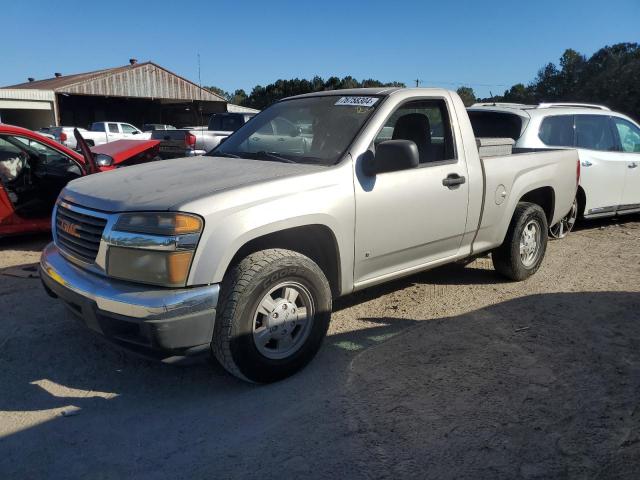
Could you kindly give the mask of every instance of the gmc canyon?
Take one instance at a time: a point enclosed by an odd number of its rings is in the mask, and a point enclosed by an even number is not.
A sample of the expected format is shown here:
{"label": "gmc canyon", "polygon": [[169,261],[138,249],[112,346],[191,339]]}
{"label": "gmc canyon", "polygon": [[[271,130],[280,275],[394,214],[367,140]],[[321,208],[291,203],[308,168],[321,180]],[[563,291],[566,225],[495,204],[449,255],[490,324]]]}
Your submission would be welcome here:
{"label": "gmc canyon", "polygon": [[[64,302],[86,325],[120,345],[171,360],[210,351],[230,373],[252,382],[272,382],[293,374],[314,358],[328,329],[333,298],[450,262],[469,260],[490,252],[495,269],[510,280],[524,280],[538,270],[546,253],[548,225],[556,223],[571,209],[579,178],[578,156],[574,150],[534,152],[481,158],[466,109],[456,93],[441,89],[376,88],[321,92],[284,99],[264,110],[206,156],[170,160],[112,171],[72,181],[59,196],[53,219],[53,242],[44,249],[41,259],[41,275],[46,291]],[[308,144],[303,151],[291,148],[290,142],[267,141],[264,126],[280,120],[299,126]],[[261,131],[261,142],[250,140]]]}

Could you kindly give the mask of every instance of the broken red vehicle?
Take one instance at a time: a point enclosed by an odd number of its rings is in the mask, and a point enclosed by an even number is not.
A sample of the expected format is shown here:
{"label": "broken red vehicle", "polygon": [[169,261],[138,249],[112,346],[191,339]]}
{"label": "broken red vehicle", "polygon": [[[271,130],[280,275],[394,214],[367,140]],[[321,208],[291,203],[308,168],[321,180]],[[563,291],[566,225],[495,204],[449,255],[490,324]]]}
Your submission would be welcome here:
{"label": "broken red vehicle", "polygon": [[0,237],[10,235],[46,231],[50,230],[50,215],[59,193],[70,180],[86,175],[158,159],[158,140],[121,140],[89,148],[77,131],[75,132],[82,155],[53,140],[27,129],[0,123]]}

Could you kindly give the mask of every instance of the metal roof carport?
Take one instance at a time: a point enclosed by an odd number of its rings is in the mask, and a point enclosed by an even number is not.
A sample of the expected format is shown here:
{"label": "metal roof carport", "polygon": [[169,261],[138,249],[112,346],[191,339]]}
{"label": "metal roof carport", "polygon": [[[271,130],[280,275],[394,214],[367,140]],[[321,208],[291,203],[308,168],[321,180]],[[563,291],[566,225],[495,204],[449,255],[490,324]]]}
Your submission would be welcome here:
{"label": "metal roof carport", "polygon": [[28,90],[20,89],[0,89],[0,123],[4,123],[17,125],[32,129],[37,129],[43,126],[54,124],[56,120],[56,108],[55,95],[52,91],[33,89]]}
{"label": "metal roof carport", "polygon": [[[37,91],[46,92],[52,99],[53,120],[35,125],[36,115],[29,119],[29,128],[37,128],[52,124],[70,126],[88,127],[93,121],[124,121],[140,127],[146,123],[163,123],[177,126],[206,124],[210,114],[226,111],[226,101],[221,97],[152,62],[137,63],[133,58],[129,65],[67,76],[58,74],[53,78],[29,82],[8,87],[12,91],[32,92]],[[27,127],[22,119],[14,117],[22,122],[12,122]],[[0,90],[0,100],[4,90]],[[7,124],[11,122],[2,118]]]}

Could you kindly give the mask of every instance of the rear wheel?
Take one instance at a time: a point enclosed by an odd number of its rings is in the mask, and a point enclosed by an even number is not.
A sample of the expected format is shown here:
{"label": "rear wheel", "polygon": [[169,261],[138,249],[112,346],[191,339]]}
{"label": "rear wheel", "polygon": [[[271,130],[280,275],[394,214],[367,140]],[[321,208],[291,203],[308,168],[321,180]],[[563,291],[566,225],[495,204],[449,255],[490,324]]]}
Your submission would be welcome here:
{"label": "rear wheel", "polygon": [[262,383],[272,382],[288,377],[302,368],[315,356],[326,334],[331,314],[331,291],[327,280],[321,269],[309,258],[296,252],[282,249],[269,249],[249,255],[229,270],[222,283],[220,304],[216,318],[212,348],[214,355],[227,371],[245,380]]}
{"label": "rear wheel", "polygon": [[568,214],[564,217],[557,223],[549,228],[549,232],[550,236],[556,239],[561,239],[567,236],[568,233],[572,231],[574,227],[578,217],[578,201],[576,197]]}
{"label": "rear wheel", "polygon": [[512,280],[519,281],[526,279],[535,273],[541,265],[546,249],[548,238],[547,232],[548,228],[545,213],[539,205],[521,201],[517,206],[512,219],[505,239],[502,245],[492,252],[492,259],[495,269],[504,276]]}

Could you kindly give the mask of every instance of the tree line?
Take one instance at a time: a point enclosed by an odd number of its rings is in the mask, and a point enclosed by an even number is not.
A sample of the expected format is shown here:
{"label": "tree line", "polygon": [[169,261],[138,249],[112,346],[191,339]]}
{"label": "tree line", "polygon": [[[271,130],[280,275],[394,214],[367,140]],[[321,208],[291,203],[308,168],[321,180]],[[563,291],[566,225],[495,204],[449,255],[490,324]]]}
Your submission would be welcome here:
{"label": "tree line", "polygon": [[257,85],[248,96],[245,91],[241,89],[235,90],[232,94],[217,87],[203,87],[223,97],[231,103],[261,110],[279,100],[290,96],[320,91],[355,88],[378,87],[406,87],[402,82],[383,82],[372,79],[358,80],[350,76],[346,76],[342,79],[334,76],[330,77],[326,80],[319,76],[315,76],[311,80],[295,78],[290,80],[280,79],[273,83],[266,86]]}
{"label": "tree line", "polygon": [[[467,106],[477,101],[490,102],[508,102],[530,104],[564,101],[604,104],[617,111],[625,113],[640,120],[640,45],[636,43],[619,43],[602,48],[588,58],[572,49],[567,49],[560,58],[559,65],[549,63],[540,69],[534,80],[527,84],[517,83],[500,95],[487,98],[477,98],[472,88],[467,86],[459,87],[458,92]],[[319,91],[363,87],[406,87],[402,82],[391,82],[385,83],[374,79],[358,80],[350,76],[340,78],[333,76],[326,79],[316,76],[310,80],[297,78],[288,80],[280,79],[266,86],[256,85],[248,95],[242,88],[231,93],[216,87],[204,87],[224,97],[231,103],[262,110],[276,101],[289,96]]]}
{"label": "tree line", "polygon": [[506,90],[504,94],[477,100],[472,88],[462,86],[458,91],[467,105],[476,101],[489,102],[508,102],[528,104],[537,104],[543,102],[578,102],[602,104],[640,120],[640,45],[636,43],[620,43],[610,46],[606,46],[596,52],[589,58],[572,49],[567,49],[560,58],[559,65],[549,63],[540,69],[534,80],[528,84],[519,83]]}

